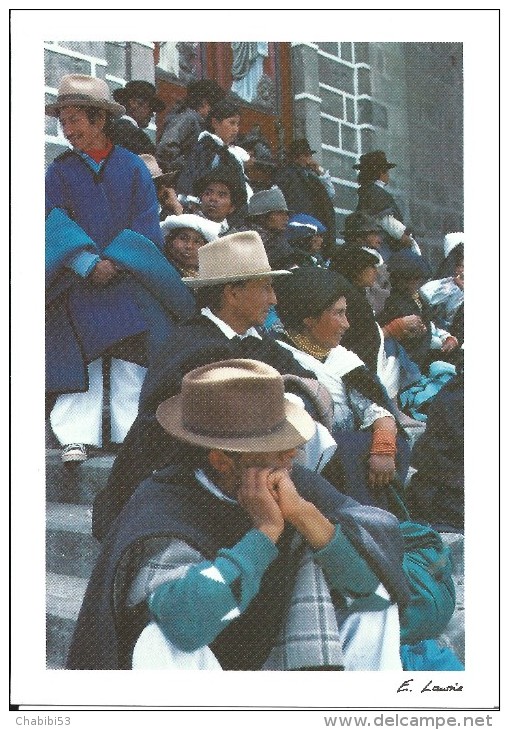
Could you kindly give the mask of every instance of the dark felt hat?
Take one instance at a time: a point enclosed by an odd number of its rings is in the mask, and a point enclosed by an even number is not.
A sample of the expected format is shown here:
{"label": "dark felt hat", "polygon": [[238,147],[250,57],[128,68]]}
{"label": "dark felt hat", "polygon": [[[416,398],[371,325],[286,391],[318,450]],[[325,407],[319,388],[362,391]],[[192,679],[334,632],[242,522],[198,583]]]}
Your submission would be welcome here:
{"label": "dark felt hat", "polygon": [[277,300],[276,310],[285,327],[300,327],[305,317],[317,317],[341,297],[350,294],[351,288],[348,282],[339,274],[324,268],[305,266],[305,267],[293,269],[290,275],[273,281],[273,286],[276,292]]}
{"label": "dark felt hat", "polygon": [[198,179],[193,184],[193,191],[196,196],[201,196],[209,184],[216,183],[222,183],[229,189],[232,203],[236,208],[240,207],[245,202],[245,189],[242,189],[232,176],[230,170],[220,165]]}
{"label": "dark felt hat", "polygon": [[388,162],[385,154],[386,153],[380,150],[376,150],[361,155],[359,162],[353,166],[354,169],[363,170],[387,170],[396,167],[395,163]]}
{"label": "dark felt hat", "polygon": [[314,154],[317,152],[311,149],[307,139],[303,138],[300,138],[295,140],[289,145],[288,152],[289,157],[294,158],[303,155]]}
{"label": "dark felt hat", "polygon": [[362,233],[379,232],[381,229],[376,219],[363,211],[356,211],[345,217],[345,229],[340,234],[346,237]]}
{"label": "dark felt hat", "polygon": [[346,244],[336,248],[332,254],[330,266],[335,271],[340,273],[349,280],[353,280],[362,271],[368,267],[373,266],[378,266],[381,262],[381,257],[375,250],[371,250],[360,246]]}
{"label": "dark felt hat", "polygon": [[142,98],[151,102],[152,110],[159,113],[165,109],[165,102],[156,95],[156,89],[154,85],[147,81],[141,80],[134,80],[129,82],[122,88],[116,89],[113,93],[113,98],[118,102],[125,106],[127,100],[134,97]]}

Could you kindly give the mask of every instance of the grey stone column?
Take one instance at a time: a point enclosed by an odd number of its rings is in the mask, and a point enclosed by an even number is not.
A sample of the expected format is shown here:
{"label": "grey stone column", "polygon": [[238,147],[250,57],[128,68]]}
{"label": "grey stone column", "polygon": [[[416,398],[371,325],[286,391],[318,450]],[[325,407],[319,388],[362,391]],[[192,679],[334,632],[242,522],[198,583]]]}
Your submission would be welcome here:
{"label": "grey stone column", "polygon": [[294,107],[294,138],[306,137],[312,149],[317,150],[317,158],[321,163],[321,140],[320,110],[321,102],[319,88],[319,76],[317,47],[312,44],[296,43],[292,48],[292,64]]}
{"label": "grey stone column", "polygon": [[135,42],[127,43],[126,54],[127,80],[143,80],[155,84],[155,74],[154,53],[153,44]]}

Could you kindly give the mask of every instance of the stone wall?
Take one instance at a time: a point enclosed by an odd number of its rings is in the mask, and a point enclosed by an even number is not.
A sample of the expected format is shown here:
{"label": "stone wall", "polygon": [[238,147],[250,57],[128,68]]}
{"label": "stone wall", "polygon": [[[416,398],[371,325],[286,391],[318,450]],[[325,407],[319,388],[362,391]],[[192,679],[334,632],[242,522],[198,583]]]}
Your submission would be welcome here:
{"label": "stone wall", "polygon": [[351,169],[363,152],[383,148],[389,159],[398,165],[391,172],[390,189],[401,208],[405,219],[430,253],[430,258],[436,259],[434,248],[441,245],[443,234],[452,230],[462,230],[463,222],[462,126],[463,121],[462,70],[462,49],[459,43],[402,43],[329,42],[325,43],[294,43],[292,49],[292,68],[294,103],[294,137],[307,137],[321,164],[330,170],[336,190],[335,203],[338,231],[342,231],[344,218],[357,204],[356,170]]}

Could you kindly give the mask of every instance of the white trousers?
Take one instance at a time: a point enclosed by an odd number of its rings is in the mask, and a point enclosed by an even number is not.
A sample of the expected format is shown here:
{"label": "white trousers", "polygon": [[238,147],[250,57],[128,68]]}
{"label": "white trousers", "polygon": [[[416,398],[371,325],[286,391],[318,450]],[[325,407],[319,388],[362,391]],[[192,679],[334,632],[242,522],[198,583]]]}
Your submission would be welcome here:
{"label": "white trousers", "polygon": [[[88,365],[89,388],[86,392],[63,394],[58,397],[50,415],[51,427],[60,444],[83,443],[98,447],[102,445],[103,378],[102,359],[98,359]],[[137,414],[140,392],[147,369],[131,362],[112,358],[110,376],[110,406],[111,442],[122,443]]]}
{"label": "white trousers", "polygon": [[381,671],[392,670],[401,671],[402,667],[400,656],[400,630],[398,606],[394,603],[385,610],[373,612],[358,612],[350,615],[343,623],[339,623],[339,632],[342,642],[345,667],[345,671]]}
{"label": "white trousers", "polygon": [[[339,621],[339,634],[341,640],[345,667],[345,671],[383,671],[392,670],[401,671],[402,667],[399,653],[400,643],[400,629],[398,607],[395,603],[384,610],[373,612],[361,612],[350,614],[343,622]],[[152,622],[142,631],[133,651],[132,669],[223,670],[212,651],[206,646],[191,652],[185,652],[179,649],[167,639],[156,623]]]}

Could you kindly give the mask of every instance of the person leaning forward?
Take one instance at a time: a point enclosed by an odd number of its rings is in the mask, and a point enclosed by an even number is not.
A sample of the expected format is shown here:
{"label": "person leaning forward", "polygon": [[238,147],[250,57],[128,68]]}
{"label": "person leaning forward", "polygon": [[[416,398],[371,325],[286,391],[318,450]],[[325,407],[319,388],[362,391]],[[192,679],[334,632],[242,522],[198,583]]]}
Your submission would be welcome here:
{"label": "person leaning forward", "polygon": [[315,379],[314,374],[303,368],[291,354],[266,334],[260,334],[257,328],[265,322],[269,309],[277,302],[271,279],[288,275],[287,270],[271,270],[261,238],[255,231],[247,231],[224,236],[198,248],[199,275],[182,279],[195,292],[201,308],[200,314],[179,325],[161,348],[149,366],[140,398],[138,415],[117,455],[107,485],[95,498],[93,513],[93,534],[101,540],[136,486],[155,469],[164,466],[175,451],[175,442],[160,426],[155,417],[156,408],[162,400],[178,392],[184,375],[197,366],[220,360],[238,357],[260,360],[274,366],[280,373]]}
{"label": "person leaning forward", "polygon": [[399,613],[409,598],[402,566],[402,546],[397,519],[382,510],[362,506],[341,494],[316,474],[292,465],[298,449],[314,434],[314,422],[304,409],[286,400],[283,377],[270,365],[249,359],[234,359],[199,367],[184,376],[181,392],[158,405],[156,416],[163,429],[188,447],[185,461],[158,472],[141,485],[119,517],[104,544],[88,586],[67,659],[67,669],[133,669],[160,668],[252,670],[301,669],[400,670]]}

